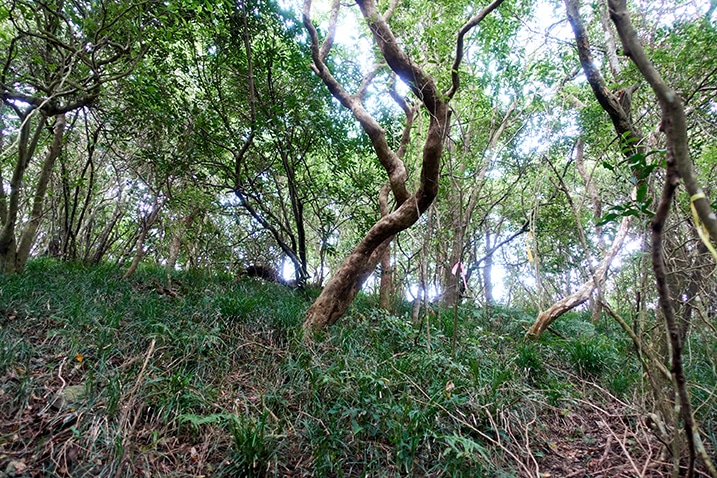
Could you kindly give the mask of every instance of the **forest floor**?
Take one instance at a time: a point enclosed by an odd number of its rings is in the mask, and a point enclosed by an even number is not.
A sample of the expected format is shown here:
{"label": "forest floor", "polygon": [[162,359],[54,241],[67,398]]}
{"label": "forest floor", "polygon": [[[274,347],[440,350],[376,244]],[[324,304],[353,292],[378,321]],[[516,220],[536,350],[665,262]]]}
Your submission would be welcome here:
{"label": "forest floor", "polygon": [[551,450],[537,461],[536,470],[541,470],[535,476],[572,477],[660,477],[669,476],[672,465],[659,455],[665,451],[652,432],[645,427],[642,413],[617,399],[598,404],[588,401],[581,401],[572,407],[569,413],[557,413],[543,415],[544,429],[541,439]]}
{"label": "forest floor", "polygon": [[[361,297],[342,321],[314,342],[302,338],[300,322],[312,295],[253,280],[234,281],[231,277],[183,274],[170,290],[162,286],[163,270],[145,269],[126,282],[113,267],[87,268],[38,260],[25,274],[0,278],[0,477],[165,476],[331,476],[660,477],[669,475],[673,461],[648,425],[649,400],[643,390],[641,371],[631,347],[610,323],[596,326],[579,313],[567,317],[539,342],[524,342],[522,336],[533,315],[517,311],[461,307],[453,352],[453,310],[431,316],[430,338],[407,320],[408,314],[389,315],[376,309],[372,297]],[[714,411],[703,405],[705,428],[714,427]]]}

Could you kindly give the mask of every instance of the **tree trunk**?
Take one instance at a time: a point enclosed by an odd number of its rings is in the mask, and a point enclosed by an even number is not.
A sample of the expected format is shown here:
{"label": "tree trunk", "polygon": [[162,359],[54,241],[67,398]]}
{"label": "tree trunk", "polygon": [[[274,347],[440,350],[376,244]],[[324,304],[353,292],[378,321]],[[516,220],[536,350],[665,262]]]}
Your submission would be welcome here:
{"label": "tree trunk", "polygon": [[[348,308],[368,276],[375,270],[376,266],[388,248],[395,235],[413,225],[434,199],[437,192],[437,179],[438,167],[430,177],[435,178],[432,184],[420,189],[416,197],[404,202],[398,209],[378,221],[342,263],[331,277],[320,295],[308,310],[304,328],[310,330],[318,330],[335,323]],[[441,102],[443,123],[433,115],[426,148],[428,152],[424,154],[424,165],[426,161],[426,154],[436,158],[428,158],[437,163],[442,149],[443,136],[441,124],[445,124],[447,110]]]}
{"label": "tree trunk", "polygon": [[[392,284],[393,274],[391,263],[391,248],[389,243],[385,251],[381,257],[380,266],[379,304],[379,308],[390,312],[392,303],[393,283]],[[390,213],[388,203],[388,197],[390,190],[390,186],[384,184],[379,193],[379,201],[381,216],[384,217]]]}
{"label": "tree trunk", "polygon": [[[463,201],[465,197],[460,183],[465,177],[465,168],[471,153],[469,146],[473,130],[473,123],[469,124],[465,131],[463,140],[464,146],[460,163],[455,174],[451,174],[452,180],[451,203],[458,206],[452,210],[453,217],[452,224],[453,239],[450,256],[443,275],[443,293],[442,302],[447,307],[454,307],[460,300],[465,284],[461,276],[452,274],[453,267],[459,262],[465,262],[463,255],[466,248],[466,237],[477,202],[482,190],[483,182],[494,157],[494,153],[501,138],[512,118],[518,104],[517,100],[514,100],[506,111],[500,124],[491,126],[490,140],[483,153],[484,159],[478,174],[474,176],[467,189],[471,191],[467,201]],[[490,209],[486,214],[484,222],[490,213]],[[466,275],[470,278],[470,269]],[[487,255],[491,249],[486,249]]]}
{"label": "tree trunk", "polygon": [[[235,195],[239,200],[241,205],[257,222],[273,236],[277,244],[293,264],[296,276],[300,283],[306,279],[306,256],[300,257],[302,251],[297,251],[296,242],[293,234],[283,221],[275,220],[273,225],[249,201],[249,197],[242,187],[238,186],[238,180],[234,190]],[[264,208],[263,212],[271,216],[273,215]],[[285,240],[282,230],[288,236],[288,240]],[[303,252],[305,255],[305,239]],[[303,223],[303,215],[301,220]]]}
{"label": "tree trunk", "polygon": [[[303,211],[304,207],[297,185],[295,168],[285,151],[280,152],[282,163],[286,176],[293,219],[296,227],[296,244],[294,248],[299,260],[298,268],[295,263],[295,280],[297,285],[303,284],[308,277],[307,259],[306,236]],[[287,230],[289,222],[287,219]]]}
{"label": "tree trunk", "polygon": [[176,226],[172,233],[172,237],[169,248],[169,255],[166,266],[167,278],[167,288],[172,289],[171,279],[171,275],[176,265],[180,250],[183,237],[186,230],[190,227],[198,212],[199,211],[195,208],[184,217]]}
{"label": "tree trunk", "polygon": [[443,272],[443,290],[442,301],[444,306],[451,307],[459,303],[461,296],[463,283],[461,276],[457,273],[453,275],[453,267],[462,260],[465,238],[466,224],[463,217],[463,211],[459,210],[454,213],[452,229],[453,235],[453,239],[448,263]]}
{"label": "tree trunk", "polygon": [[393,308],[392,306],[393,298],[393,271],[391,263],[391,253],[390,242],[383,255],[380,262],[381,271],[379,293],[379,308],[392,313]]}
{"label": "tree trunk", "polygon": [[[5,215],[5,221],[0,232],[0,273],[13,273],[18,271],[16,262],[17,256],[16,228],[20,205],[20,198],[25,172],[33,156],[47,119],[45,115],[37,110],[31,110],[23,114],[16,110],[22,121],[18,143],[18,153],[17,160],[10,183],[10,193],[7,202],[7,209]],[[32,119],[36,111],[39,118],[31,137],[30,133]]]}
{"label": "tree trunk", "polygon": [[130,266],[123,276],[123,280],[132,276],[136,270],[142,259],[144,254],[144,242],[149,231],[158,218],[161,209],[166,201],[167,200],[160,201],[156,197],[153,209],[148,215],[141,220],[141,228],[139,236],[137,240],[135,256]]}
{"label": "tree trunk", "polygon": [[527,337],[538,338],[547,328],[551,323],[563,314],[568,311],[587,301],[591,296],[596,286],[594,281],[602,282],[607,273],[610,264],[621,248],[630,227],[631,217],[629,216],[622,219],[621,223],[612,245],[599,264],[595,272],[595,275],[586,282],[574,293],[558,301],[546,310],[540,313],[538,317],[527,333]]}
{"label": "tree trunk", "polygon": [[[599,221],[602,216],[602,202],[593,180],[593,176],[592,171],[588,172],[584,160],[584,142],[580,137],[575,145],[576,151],[575,160],[577,169],[586,186],[586,189],[592,201],[593,213],[596,221]],[[604,282],[596,284],[597,297],[591,299],[591,313],[593,322],[597,323],[602,314],[602,291],[604,286]],[[597,237],[597,243],[600,253],[605,254],[606,246],[603,236],[603,227],[596,225],[594,229]]]}
{"label": "tree trunk", "polygon": [[[0,228],[2,228],[6,221],[7,215],[7,197],[5,192],[3,175],[2,172],[2,166],[0,163]],[[4,105],[0,102],[0,153],[4,151],[4,142],[5,138],[4,131],[5,125],[4,118]]]}
{"label": "tree trunk", "polygon": [[42,215],[44,200],[48,184],[54,168],[54,165],[62,150],[62,144],[66,123],[65,113],[57,115],[54,130],[54,135],[53,142],[43,164],[35,191],[32,208],[29,221],[25,227],[20,240],[16,258],[16,271],[22,271],[29,256]]}
{"label": "tree trunk", "polygon": [[[493,254],[491,253],[486,255],[482,272],[483,276],[484,294],[485,305],[490,306],[494,304],[492,281]],[[486,232],[485,238],[486,242],[486,251],[492,251],[492,247],[490,237],[490,233]]]}
{"label": "tree trunk", "polygon": [[614,80],[617,81],[622,70],[621,66],[618,59],[617,50],[617,43],[612,31],[609,16],[609,8],[606,0],[600,0],[598,7],[600,11],[600,19],[602,28],[604,33],[606,54],[611,72]]}
{"label": "tree trunk", "polygon": [[[91,264],[98,264],[101,262],[109,247],[111,242],[110,237],[117,223],[124,214],[121,195],[121,191],[117,199],[117,203],[111,219],[107,223],[99,235],[93,252],[89,241],[87,241],[84,262]],[[93,221],[91,219],[87,226],[89,229],[89,224]]]}
{"label": "tree trunk", "polygon": [[343,262],[331,277],[320,295],[307,311],[307,317],[303,327],[310,330],[318,330],[335,323],[348,308],[366,279],[374,270],[378,262],[388,249],[390,242],[395,236],[391,235],[378,245],[373,245],[367,235]]}
{"label": "tree trunk", "polygon": [[[87,157],[78,181],[71,181],[75,184],[71,188],[69,174],[64,161],[61,161],[61,174],[64,208],[64,213],[61,222],[61,228],[60,239],[62,247],[62,257],[66,260],[75,260],[79,254],[78,237],[89,208],[94,191],[95,179],[95,170],[94,157],[99,136],[102,130],[102,126],[98,127],[91,134],[86,121]],[[80,208],[80,193],[83,186],[87,189]]]}

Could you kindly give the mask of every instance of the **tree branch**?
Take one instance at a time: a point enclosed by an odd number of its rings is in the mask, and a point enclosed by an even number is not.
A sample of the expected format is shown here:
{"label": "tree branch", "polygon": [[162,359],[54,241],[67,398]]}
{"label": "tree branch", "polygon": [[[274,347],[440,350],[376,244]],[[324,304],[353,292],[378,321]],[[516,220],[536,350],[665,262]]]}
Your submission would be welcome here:
{"label": "tree branch", "polygon": [[451,75],[452,84],[450,88],[445,94],[448,99],[452,99],[460,85],[460,78],[458,72],[464,53],[464,38],[467,33],[476,26],[489,14],[499,6],[504,0],[494,0],[491,4],[486,7],[480,12],[465,23],[459,31],[456,43],[456,55],[452,66]]}
{"label": "tree branch", "polygon": [[350,95],[331,73],[324,62],[319,45],[318,33],[311,20],[310,12],[311,6],[311,0],[306,0],[304,4],[303,17],[303,23],[309,34],[313,61],[312,68],[321,79],[334,97],[345,107],[351,111],[369,137],[379,160],[387,173],[392,192],[398,205],[402,204],[412,196],[406,187],[407,175],[405,165],[395,153],[389,147],[385,132],[378,122],[370,115],[361,102],[360,95]]}
{"label": "tree branch", "polygon": [[579,0],[565,0],[568,20],[573,30],[580,60],[583,70],[598,102],[608,114],[613,124],[617,134],[621,139],[621,143],[628,150],[627,156],[638,152],[637,148],[643,137],[642,133],[630,122],[629,114],[623,108],[617,95],[613,94],[607,87],[590,51],[590,42],[579,14]]}
{"label": "tree branch", "polygon": [[415,95],[422,100],[431,115],[435,115],[439,106],[443,102],[433,79],[424,72],[419,66],[412,62],[408,56],[401,48],[398,42],[383,16],[379,13],[373,0],[356,0],[389,67],[410,87]]}
{"label": "tree branch", "polygon": [[693,202],[698,213],[700,219],[706,226],[713,241],[717,241],[717,217],[712,210],[710,202],[705,195],[697,180],[693,164],[689,156],[686,120],[682,100],[673,89],[666,84],[645,53],[629,18],[625,0],[609,0],[610,15],[616,27],[624,48],[626,55],[631,58],[653,90],[662,109],[662,118],[661,129],[665,135],[668,150],[673,157],[680,175],[690,196],[694,198]]}
{"label": "tree branch", "polygon": [[329,28],[325,39],[320,48],[319,55],[322,62],[326,59],[334,41],[338,16],[340,5],[340,0],[333,0],[332,2],[329,19]]}
{"label": "tree branch", "polygon": [[389,94],[404,112],[406,116],[406,122],[404,126],[398,150],[396,152],[397,157],[402,160],[404,157],[407,150],[410,139],[411,131],[415,116],[418,111],[420,104],[411,105],[407,100],[396,91],[396,75],[393,73],[389,85]]}

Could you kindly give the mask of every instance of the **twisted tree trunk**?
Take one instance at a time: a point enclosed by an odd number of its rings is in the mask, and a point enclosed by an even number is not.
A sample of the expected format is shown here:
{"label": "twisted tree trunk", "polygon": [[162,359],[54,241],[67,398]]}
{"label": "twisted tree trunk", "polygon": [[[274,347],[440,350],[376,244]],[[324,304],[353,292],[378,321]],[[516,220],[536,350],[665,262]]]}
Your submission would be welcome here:
{"label": "twisted tree trunk", "polygon": [[407,176],[406,168],[399,155],[390,148],[383,128],[365,109],[362,102],[366,89],[375,74],[369,72],[357,94],[349,94],[326,67],[325,60],[332,46],[340,4],[338,0],[332,3],[329,32],[321,46],[317,32],[310,18],[311,0],[305,0],[303,14],[305,27],[310,35],[313,64],[312,68],[339,102],[351,111],[369,137],[379,160],[386,172],[396,204],[395,209],[375,224],[333,274],[321,294],[308,310],[304,327],[308,330],[317,330],[332,324],[345,312],[367,278],[375,269],[395,235],[413,225],[427,209],[437,195],[441,155],[449,125],[448,104],[459,87],[458,69],[462,60],[464,36],[503,1],[496,0],[462,26],[458,35],[455,60],[451,68],[452,85],[447,92],[440,92],[432,78],[406,55],[390,28],[385,16],[379,12],[375,0],[356,0],[386,63],[393,72],[407,84],[429,114],[431,120],[422,150],[422,163],[418,190],[412,195],[406,186]]}

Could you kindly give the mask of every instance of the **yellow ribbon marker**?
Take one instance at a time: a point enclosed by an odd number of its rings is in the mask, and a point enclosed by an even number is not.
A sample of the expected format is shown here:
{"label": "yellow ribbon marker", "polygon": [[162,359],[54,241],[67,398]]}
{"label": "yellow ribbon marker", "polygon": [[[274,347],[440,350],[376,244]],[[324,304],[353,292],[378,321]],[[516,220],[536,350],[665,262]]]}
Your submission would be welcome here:
{"label": "yellow ribbon marker", "polygon": [[531,240],[533,237],[532,231],[531,230],[526,238],[526,249],[529,262],[532,263],[534,262],[534,258],[532,254],[531,245]]}
{"label": "yellow ribbon marker", "polygon": [[696,208],[694,204],[696,200],[701,199],[706,199],[704,192],[699,192],[699,193],[692,195],[690,199],[690,206],[698,234],[700,238],[707,248],[715,260],[717,262],[717,251],[711,243],[709,236],[709,233],[704,225],[699,218]]}

